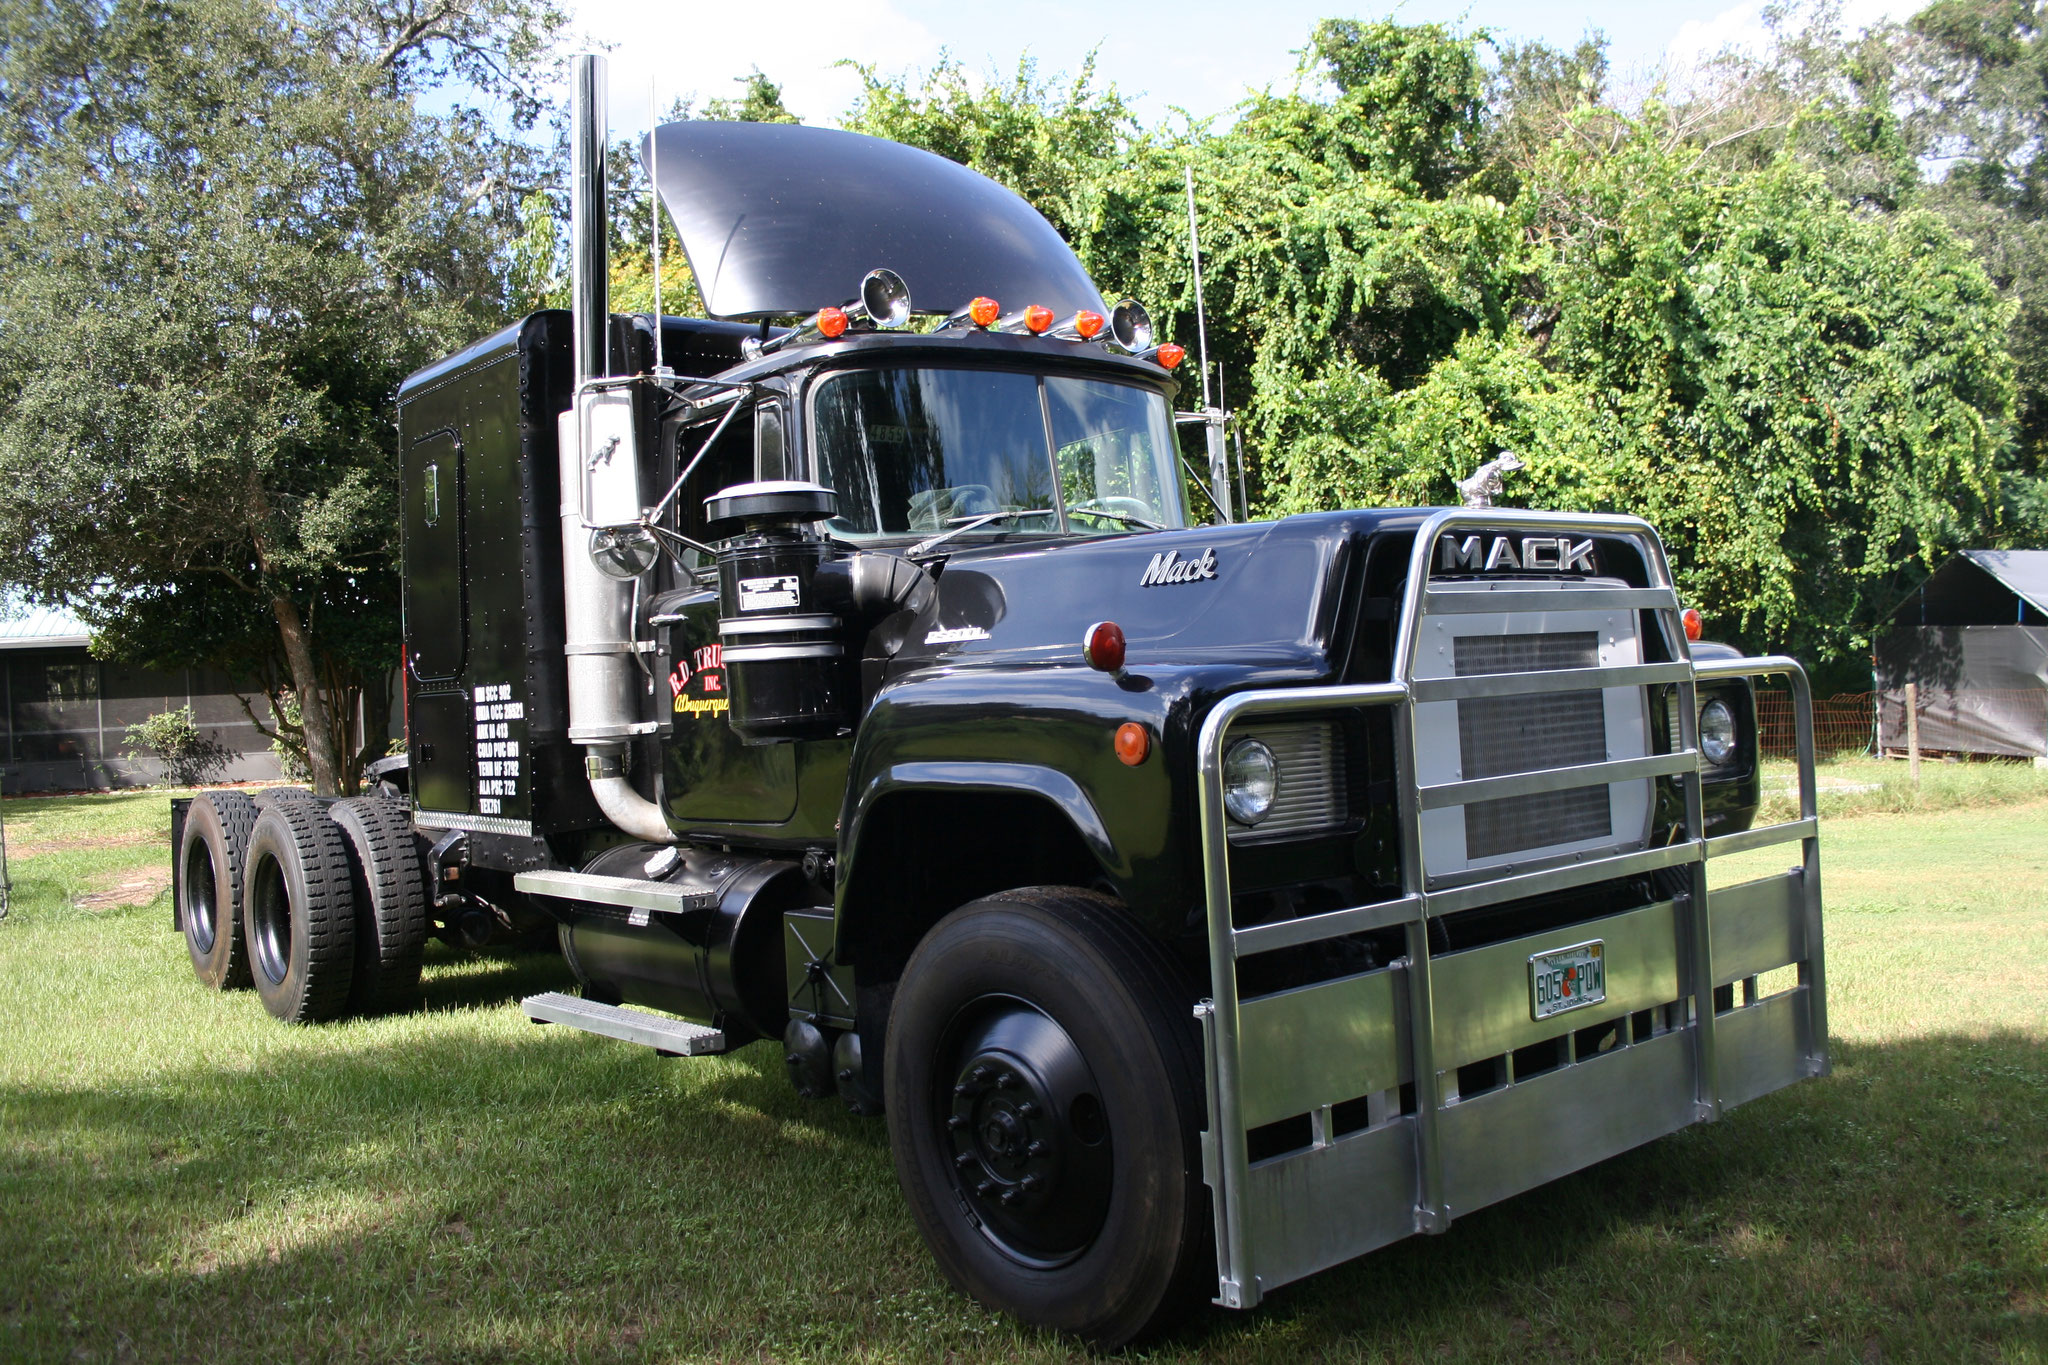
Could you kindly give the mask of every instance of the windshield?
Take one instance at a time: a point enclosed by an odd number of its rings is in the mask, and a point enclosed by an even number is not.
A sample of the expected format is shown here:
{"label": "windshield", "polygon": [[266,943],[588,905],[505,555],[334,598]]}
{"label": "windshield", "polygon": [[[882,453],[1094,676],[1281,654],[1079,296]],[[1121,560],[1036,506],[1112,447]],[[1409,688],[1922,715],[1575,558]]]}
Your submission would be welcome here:
{"label": "windshield", "polygon": [[813,413],[819,480],[839,493],[842,514],[827,525],[833,534],[851,539],[936,534],[1036,536],[1110,534],[1183,524],[1173,430],[1163,397],[1152,390],[1117,383],[986,370],[892,368],[841,372],[827,376],[816,386]]}

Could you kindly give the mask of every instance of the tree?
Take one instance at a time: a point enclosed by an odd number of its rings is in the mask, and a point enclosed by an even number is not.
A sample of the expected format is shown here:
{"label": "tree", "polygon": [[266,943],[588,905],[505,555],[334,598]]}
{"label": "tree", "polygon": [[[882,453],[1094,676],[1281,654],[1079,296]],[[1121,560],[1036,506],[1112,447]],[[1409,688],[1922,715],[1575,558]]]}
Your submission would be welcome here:
{"label": "tree", "polygon": [[1973,245],[1990,278],[2014,305],[2007,338],[2017,377],[2017,439],[2002,472],[2009,524],[2021,543],[2048,544],[2048,163],[2048,29],[2037,5],[2019,0],[1940,0],[1914,15],[1904,32],[1891,35],[1899,88],[1912,104],[1905,127],[1912,152],[1936,171],[1920,200]]}
{"label": "tree", "polygon": [[1020,190],[1060,228],[1107,291],[1135,293],[1176,340],[1194,342],[1183,176],[1192,169],[1200,202],[1210,349],[1225,363],[1252,454],[1255,499],[1271,514],[1339,506],[1455,503],[1454,480],[1506,448],[1531,460],[1509,501],[1646,514],[1667,537],[1687,597],[1739,642],[1853,667],[1871,628],[1941,553],[2003,534],[2000,470],[2012,394],[1999,298],[1963,243],[1929,213],[1898,210],[1914,182],[1879,52],[1831,43],[1823,15],[1768,67],[1727,62],[1683,101],[1653,100],[1636,116],[1604,103],[1605,63],[1597,37],[1571,51],[1503,46],[1440,26],[1331,21],[1314,30],[1293,89],[1250,96],[1229,126],[1139,127],[1114,94],[1034,75],[978,91],[947,66],[917,85],[871,81],[849,124],[950,155]]}
{"label": "tree", "polygon": [[[0,19],[0,431],[0,577],[75,603],[109,643],[156,664],[203,646],[211,663],[287,681],[302,710],[305,755],[321,792],[351,786],[362,755],[345,754],[346,693],[384,675],[397,645],[388,604],[396,600],[391,397],[402,375],[495,322],[503,297],[502,250],[533,155],[494,133],[488,113],[471,101],[428,116],[414,99],[440,80],[471,79],[529,123],[537,106],[526,85],[561,16],[538,0],[314,0],[287,8],[257,0],[63,0]],[[187,636],[180,625],[201,619],[212,629]]]}

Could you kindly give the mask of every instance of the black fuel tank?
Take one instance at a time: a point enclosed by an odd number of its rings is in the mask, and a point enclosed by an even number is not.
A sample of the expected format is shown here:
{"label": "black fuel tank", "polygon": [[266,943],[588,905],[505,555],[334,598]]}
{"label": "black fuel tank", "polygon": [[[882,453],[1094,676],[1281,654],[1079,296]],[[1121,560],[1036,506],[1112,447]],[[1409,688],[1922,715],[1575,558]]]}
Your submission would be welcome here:
{"label": "black fuel tank", "polygon": [[700,849],[634,844],[609,849],[581,870],[594,874],[630,878],[714,895],[712,908],[682,912],[636,911],[621,907],[545,898],[546,907],[559,919],[561,949],[588,997],[612,1003],[640,1004],[720,1027],[734,1047],[763,1036],[780,1037],[787,1020],[787,1003],[783,956],[783,911],[810,903],[809,883],[796,864]]}

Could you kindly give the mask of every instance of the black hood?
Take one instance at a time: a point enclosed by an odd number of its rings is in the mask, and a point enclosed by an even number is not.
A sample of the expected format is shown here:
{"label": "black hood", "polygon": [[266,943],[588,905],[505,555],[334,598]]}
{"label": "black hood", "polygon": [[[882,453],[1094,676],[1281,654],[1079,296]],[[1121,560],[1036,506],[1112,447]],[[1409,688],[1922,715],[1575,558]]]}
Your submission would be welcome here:
{"label": "black hood", "polygon": [[952,161],[906,145],[843,131],[782,124],[688,121],[658,128],[658,189],[676,225],[708,311],[714,318],[748,320],[796,315],[852,301],[866,272],[884,266],[904,277],[917,312],[951,313],[977,296],[994,297],[1007,312],[1038,303],[1062,317],[1081,309],[1104,310],[1101,296],[1077,258],[1049,222],[1017,194]]}

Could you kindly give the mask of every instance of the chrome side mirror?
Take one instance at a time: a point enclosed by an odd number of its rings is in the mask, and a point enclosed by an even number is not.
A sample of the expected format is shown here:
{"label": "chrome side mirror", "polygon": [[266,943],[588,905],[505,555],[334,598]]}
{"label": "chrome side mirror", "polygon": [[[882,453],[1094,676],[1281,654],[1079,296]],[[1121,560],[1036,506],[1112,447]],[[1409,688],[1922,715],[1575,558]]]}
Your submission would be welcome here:
{"label": "chrome side mirror", "polygon": [[619,580],[636,579],[653,567],[659,558],[660,546],[653,532],[642,524],[596,527],[590,535],[589,554],[594,567],[604,576]]}

